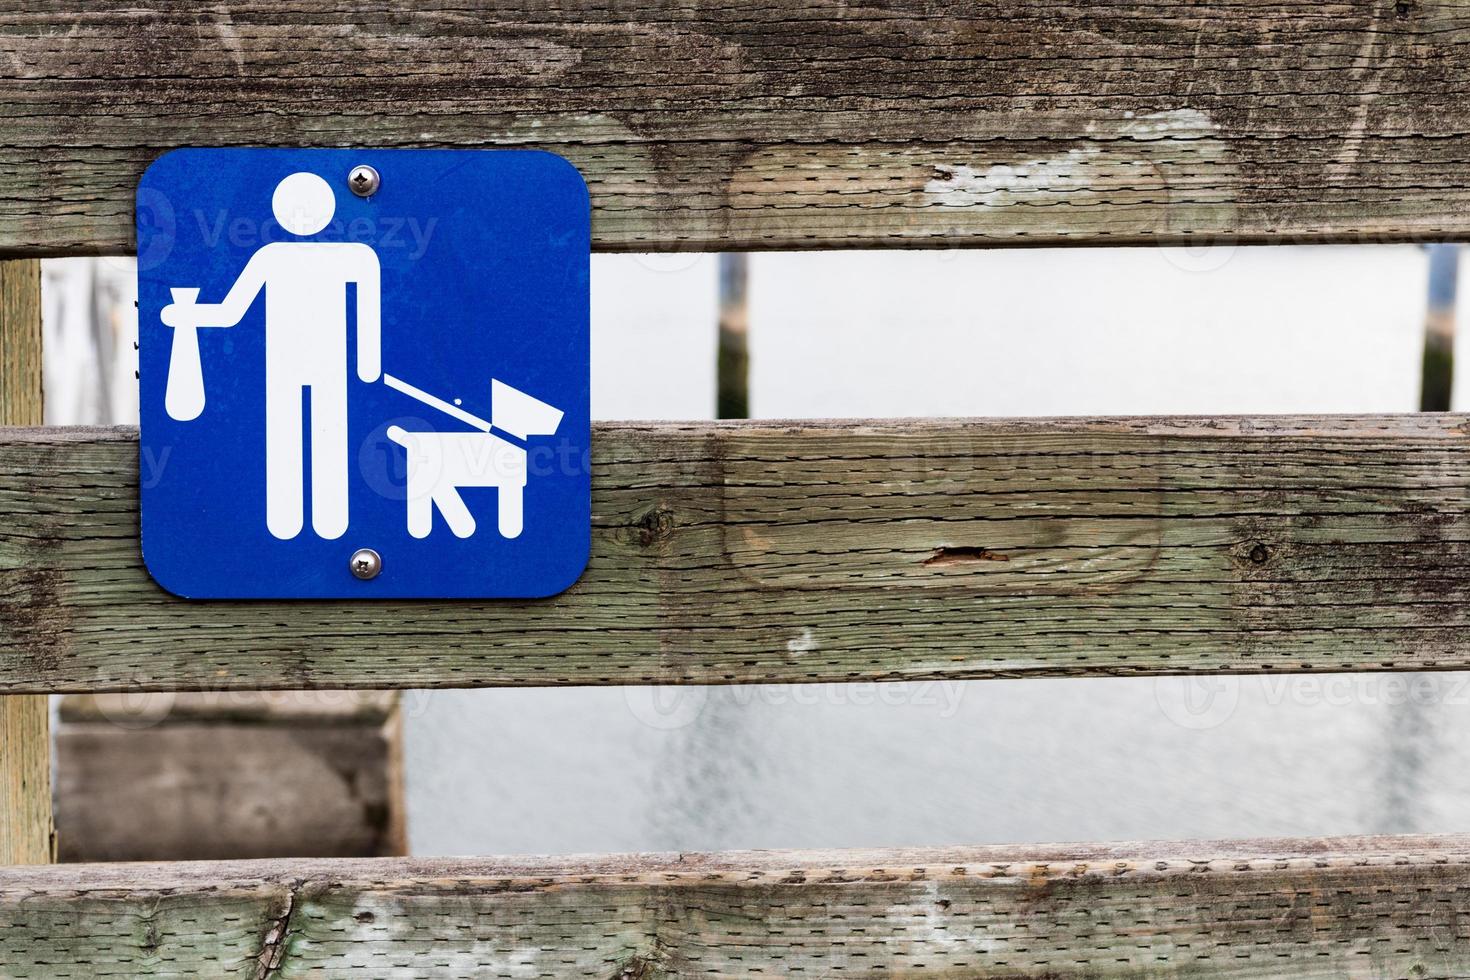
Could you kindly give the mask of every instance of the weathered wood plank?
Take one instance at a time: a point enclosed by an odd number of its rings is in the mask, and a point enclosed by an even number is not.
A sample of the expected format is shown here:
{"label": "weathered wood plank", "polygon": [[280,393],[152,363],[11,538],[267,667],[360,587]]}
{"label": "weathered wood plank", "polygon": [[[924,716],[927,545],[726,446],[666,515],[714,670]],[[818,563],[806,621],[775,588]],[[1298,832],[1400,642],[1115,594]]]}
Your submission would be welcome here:
{"label": "weathered wood plank", "polygon": [[0,688],[20,691],[173,688],[370,687],[833,680],[1222,671],[1422,669],[1470,666],[1470,421],[1463,415],[1357,417],[653,424],[600,424],[594,436],[593,559],[581,582],[560,597],[535,602],[187,603],[168,596],[145,575],[137,546],[138,445],[133,430],[6,430],[0,440]]}
{"label": "weathered wood plank", "polygon": [[386,725],[397,710],[398,693],[387,691],[299,691],[214,691],[143,695],[121,694],[74,694],[60,699],[57,712],[58,721],[88,724],[110,723],[136,730],[159,724],[227,724],[243,726],[287,726],[298,728]]}
{"label": "weathered wood plank", "polygon": [[396,721],[365,723],[343,718],[336,722],[275,720],[163,719],[147,726],[134,714],[98,722],[60,721],[56,731],[57,774],[55,816],[61,861],[152,861],[238,858],[386,856],[406,853],[402,817],[403,802],[393,762]]}
{"label": "weathered wood plank", "polygon": [[559,859],[355,860],[74,866],[0,871],[0,973],[13,978],[96,976],[464,977],[729,978],[757,976],[1019,978],[1265,978],[1464,977],[1470,947],[1470,838],[1450,837],[983,847],[957,849],[606,856]]}
{"label": "weathered wood plank", "polygon": [[[956,245],[1465,238],[1470,231],[1470,17],[1461,4],[1423,0],[1167,0],[1149,5],[1083,0],[883,0],[857,5],[672,0],[596,5],[520,0],[483,7],[453,3],[225,2],[208,6],[11,0],[0,13],[0,120],[0,251],[38,253],[129,251],[134,183],[148,160],[172,145],[536,146],[563,153],[586,173],[593,192],[595,243],[604,249],[732,249]],[[152,221],[195,221],[183,202],[144,201]]]}
{"label": "weathered wood plank", "polygon": [[[54,852],[50,773],[49,707],[45,696],[19,695],[0,697],[0,864],[48,863]],[[41,292],[39,260],[0,260],[0,425],[39,426],[43,420]],[[0,648],[10,639],[0,633]]]}
{"label": "weathered wood plank", "polygon": [[55,816],[61,861],[148,861],[243,858],[392,856],[406,854],[398,694],[379,691],[215,691],[180,693],[70,695],[61,699],[57,711]]}

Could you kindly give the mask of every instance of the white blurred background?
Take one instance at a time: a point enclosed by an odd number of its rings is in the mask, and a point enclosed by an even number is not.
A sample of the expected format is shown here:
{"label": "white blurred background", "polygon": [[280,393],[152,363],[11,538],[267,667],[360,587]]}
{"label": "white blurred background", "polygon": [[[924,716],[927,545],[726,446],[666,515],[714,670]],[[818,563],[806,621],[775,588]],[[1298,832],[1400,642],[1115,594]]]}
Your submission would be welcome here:
{"label": "white blurred background", "polygon": [[[449,854],[928,844],[1464,830],[1470,819],[1470,674],[1051,680],[724,688],[414,691],[405,695],[409,831],[414,854]],[[761,254],[749,258],[750,406],[753,417],[1351,412],[1412,412],[1418,405],[1428,274],[1426,251],[1416,245],[1252,248]],[[593,261],[593,410],[598,419],[705,419],[714,416],[718,261],[713,255],[596,256]],[[45,264],[46,406],[48,424],[136,421],[134,282],[128,261],[72,258]],[[1452,406],[1470,406],[1470,385],[1460,385]]]}

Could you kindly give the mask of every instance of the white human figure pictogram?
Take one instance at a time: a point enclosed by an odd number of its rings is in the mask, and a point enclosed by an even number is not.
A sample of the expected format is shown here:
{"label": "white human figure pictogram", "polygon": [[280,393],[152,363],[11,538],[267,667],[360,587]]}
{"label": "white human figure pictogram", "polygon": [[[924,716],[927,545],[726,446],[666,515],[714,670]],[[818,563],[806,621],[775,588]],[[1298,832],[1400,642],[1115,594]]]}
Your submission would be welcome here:
{"label": "white human figure pictogram", "polygon": [[[267,530],[276,538],[289,540],[303,529],[305,496],[303,396],[309,393],[311,464],[311,524],[317,536],[332,540],[344,534],[348,525],[347,304],[349,283],[356,286],[356,373],[361,382],[375,382],[381,374],[380,303],[380,265],[375,251],[364,243],[277,240],[256,250],[220,304],[190,302],[192,290],[175,290],[175,301],[162,309],[162,323],[174,328],[231,327],[238,323],[263,289],[265,293],[265,457]],[[331,222],[337,205],[330,185],[316,173],[298,172],[283,179],[274,190],[271,207],[278,223],[287,233],[302,237],[317,234]],[[192,419],[202,408],[202,382],[196,407],[171,416]]]}

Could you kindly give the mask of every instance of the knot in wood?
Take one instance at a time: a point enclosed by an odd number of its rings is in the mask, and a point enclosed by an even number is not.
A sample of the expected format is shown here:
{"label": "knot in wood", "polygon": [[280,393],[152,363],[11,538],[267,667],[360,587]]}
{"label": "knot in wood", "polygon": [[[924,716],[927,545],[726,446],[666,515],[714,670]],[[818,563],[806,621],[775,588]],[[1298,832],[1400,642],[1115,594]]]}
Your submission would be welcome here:
{"label": "knot in wood", "polygon": [[651,508],[639,517],[634,525],[639,543],[646,547],[668,538],[674,527],[674,519],[672,511],[662,503]]}

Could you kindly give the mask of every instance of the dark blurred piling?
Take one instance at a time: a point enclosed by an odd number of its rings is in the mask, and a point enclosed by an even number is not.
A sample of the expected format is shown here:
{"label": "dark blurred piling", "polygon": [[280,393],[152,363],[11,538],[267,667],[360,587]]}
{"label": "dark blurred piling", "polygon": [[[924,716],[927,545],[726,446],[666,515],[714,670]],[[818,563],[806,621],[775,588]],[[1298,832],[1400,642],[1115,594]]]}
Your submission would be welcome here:
{"label": "dark blurred piling", "polygon": [[719,255],[719,334],[717,358],[717,419],[740,419],[749,417],[748,378],[748,323],[747,304],[748,256],[743,253],[727,253]]}
{"label": "dark blurred piling", "polygon": [[1422,371],[1420,411],[1449,411],[1453,379],[1453,358],[1459,246],[1452,244],[1436,244],[1428,246],[1429,266],[1428,303]]}

